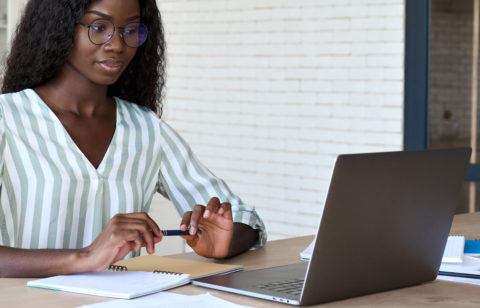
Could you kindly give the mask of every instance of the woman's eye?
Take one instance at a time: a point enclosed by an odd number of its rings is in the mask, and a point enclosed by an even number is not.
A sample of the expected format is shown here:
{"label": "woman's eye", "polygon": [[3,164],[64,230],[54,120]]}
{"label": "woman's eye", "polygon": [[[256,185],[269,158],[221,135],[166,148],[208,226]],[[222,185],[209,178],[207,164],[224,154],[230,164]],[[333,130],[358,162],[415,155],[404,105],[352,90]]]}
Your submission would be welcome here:
{"label": "woman's eye", "polygon": [[137,33],[137,28],[135,27],[128,27],[130,28],[125,28],[124,31],[124,35],[133,35]]}
{"label": "woman's eye", "polygon": [[90,25],[90,29],[96,33],[102,33],[106,31],[109,31],[109,29],[113,28],[109,21],[97,20]]}
{"label": "woman's eye", "polygon": [[103,25],[92,24],[90,28],[94,31],[97,32],[104,32],[106,29],[107,28]]}

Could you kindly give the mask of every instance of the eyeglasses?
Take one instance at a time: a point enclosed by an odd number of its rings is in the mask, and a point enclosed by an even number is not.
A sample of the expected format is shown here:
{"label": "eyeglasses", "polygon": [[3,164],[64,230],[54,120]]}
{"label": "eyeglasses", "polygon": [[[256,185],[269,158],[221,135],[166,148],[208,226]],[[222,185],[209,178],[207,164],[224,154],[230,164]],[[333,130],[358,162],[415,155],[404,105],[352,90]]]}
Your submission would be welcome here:
{"label": "eyeglasses", "polygon": [[98,19],[87,25],[88,24],[78,23],[88,29],[88,35],[91,42],[96,45],[103,45],[109,42],[112,38],[117,28],[121,30],[120,35],[124,43],[128,46],[134,48],[141,46],[146,40],[148,33],[148,29],[146,25],[142,23],[135,22],[127,24],[123,27],[116,27],[111,21],[103,19]]}

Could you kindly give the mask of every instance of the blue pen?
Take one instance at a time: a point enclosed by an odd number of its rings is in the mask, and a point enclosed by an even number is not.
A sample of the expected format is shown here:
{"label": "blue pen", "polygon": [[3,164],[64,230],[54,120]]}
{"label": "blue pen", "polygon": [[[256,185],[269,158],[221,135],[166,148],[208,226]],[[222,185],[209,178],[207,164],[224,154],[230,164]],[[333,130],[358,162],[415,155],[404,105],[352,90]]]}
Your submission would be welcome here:
{"label": "blue pen", "polygon": [[189,235],[189,230],[184,231],[180,230],[163,230],[160,232],[162,232],[164,236],[168,236],[185,235]]}
{"label": "blue pen", "polygon": [[[189,230],[184,231],[180,230],[163,230],[161,231],[164,236],[173,236],[186,235],[190,235]],[[201,234],[201,230],[199,229],[197,229],[197,233],[195,234]]]}

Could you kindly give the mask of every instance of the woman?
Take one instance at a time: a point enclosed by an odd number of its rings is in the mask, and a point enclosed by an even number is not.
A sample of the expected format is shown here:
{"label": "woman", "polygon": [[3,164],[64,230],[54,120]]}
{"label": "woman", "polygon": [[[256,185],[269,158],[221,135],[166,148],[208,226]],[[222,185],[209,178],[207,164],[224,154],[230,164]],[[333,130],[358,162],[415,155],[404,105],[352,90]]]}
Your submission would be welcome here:
{"label": "woman", "polygon": [[215,177],[199,163],[183,139],[154,113],[161,114],[160,100],[164,83],[164,40],[160,16],[154,0],[31,0],[27,5],[16,34],[8,60],[0,101],[0,274],[4,277],[34,277],[102,270],[143,246],[150,254],[154,252],[154,245],[162,240],[161,230],[147,214],[154,192],[159,192],[171,199],[182,216],[179,229],[189,230],[190,235],[184,237],[193,250],[204,257],[223,258],[236,255],[252,247],[262,247],[266,239],[263,223],[254,210],[246,208],[221,180]]}

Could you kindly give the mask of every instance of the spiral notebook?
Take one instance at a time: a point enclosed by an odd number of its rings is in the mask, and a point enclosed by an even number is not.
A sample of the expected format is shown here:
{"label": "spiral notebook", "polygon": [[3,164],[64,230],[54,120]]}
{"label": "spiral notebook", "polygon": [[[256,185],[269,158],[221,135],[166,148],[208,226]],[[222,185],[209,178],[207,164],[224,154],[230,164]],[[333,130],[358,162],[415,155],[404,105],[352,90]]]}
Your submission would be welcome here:
{"label": "spiral notebook", "polygon": [[62,275],[45,278],[27,282],[27,286],[55,290],[86,294],[100,296],[125,299],[130,299],[154,293],[183,285],[190,282],[189,274],[178,274],[157,272],[121,271],[106,270],[101,272],[97,272],[67,275]]}
{"label": "spiral notebook", "polygon": [[243,269],[240,265],[222,264],[210,262],[194,261],[190,260],[165,257],[154,255],[146,255],[119,261],[112,265],[110,269],[126,271],[166,272],[181,274],[189,274],[191,279],[217,275],[239,271]]}

